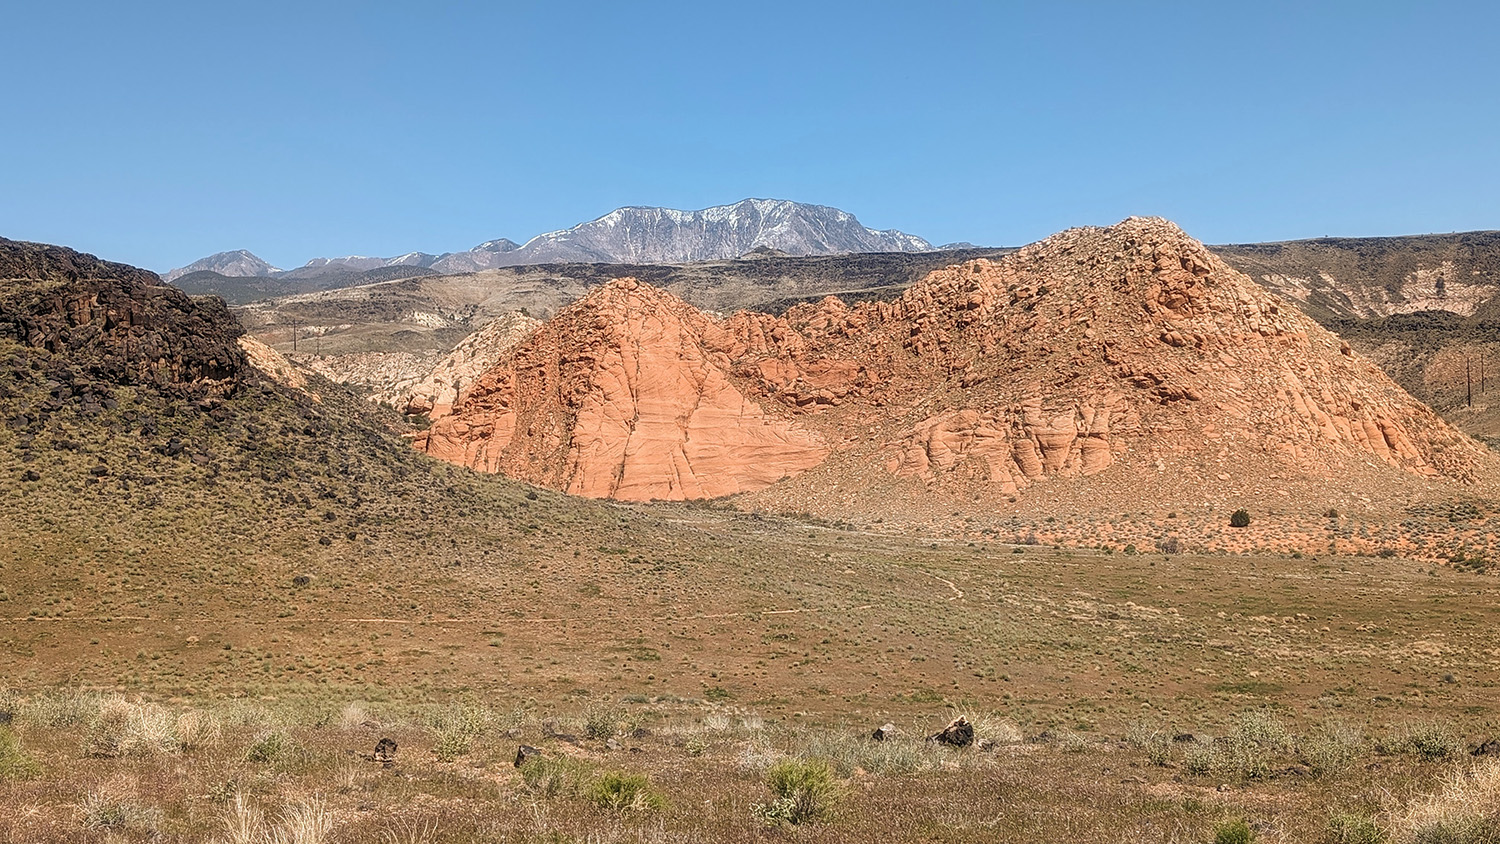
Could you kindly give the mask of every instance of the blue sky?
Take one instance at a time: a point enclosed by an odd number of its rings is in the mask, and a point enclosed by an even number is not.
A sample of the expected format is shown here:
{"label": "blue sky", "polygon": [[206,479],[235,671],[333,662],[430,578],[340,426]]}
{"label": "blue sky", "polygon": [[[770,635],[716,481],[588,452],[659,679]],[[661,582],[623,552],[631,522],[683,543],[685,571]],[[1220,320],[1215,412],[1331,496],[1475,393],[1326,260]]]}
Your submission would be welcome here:
{"label": "blue sky", "polygon": [[52,2],[10,4],[0,65],[7,98],[0,134],[0,236],[60,243],[162,271],[216,251],[245,247],[283,267],[317,256],[459,250],[502,236],[520,240],[631,204],[697,208],[757,195],[839,206],[874,228],[899,228],[935,241],[1017,245],[1073,225],[1111,223],[1131,214],[1165,215],[1208,243],[1500,228],[1500,3],[821,2],[253,3]]}

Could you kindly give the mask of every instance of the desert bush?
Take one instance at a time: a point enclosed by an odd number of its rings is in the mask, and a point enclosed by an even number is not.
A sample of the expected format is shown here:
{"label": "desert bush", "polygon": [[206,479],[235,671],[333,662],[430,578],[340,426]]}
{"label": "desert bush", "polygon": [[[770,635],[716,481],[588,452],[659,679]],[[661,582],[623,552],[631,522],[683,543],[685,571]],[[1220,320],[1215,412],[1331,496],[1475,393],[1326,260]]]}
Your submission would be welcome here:
{"label": "desert bush", "polygon": [[600,807],[618,811],[639,811],[661,809],[666,802],[651,786],[648,779],[643,775],[614,772],[605,772],[588,787],[588,798]]}
{"label": "desert bush", "polygon": [[291,738],[281,731],[265,731],[256,735],[244,753],[245,761],[266,764],[284,761],[292,755],[295,745]]}
{"label": "desert bush", "polygon": [[99,707],[99,696],[76,690],[67,690],[34,694],[18,702],[18,718],[36,726],[49,729],[65,728],[87,723],[95,717]]}
{"label": "desert bush", "polygon": [[794,740],[795,752],[799,757],[825,760],[834,766],[839,773],[847,774],[856,769],[882,774],[908,773],[937,768],[946,756],[935,746],[926,744],[916,735],[898,734],[884,741],[872,741],[865,732],[831,731],[820,730],[805,736],[799,736]]}
{"label": "desert bush", "polygon": [[1384,844],[1388,839],[1384,830],[1369,816],[1351,813],[1336,813],[1330,817],[1327,838],[1328,844]]}
{"label": "desert bush", "polygon": [[1235,818],[1222,821],[1215,825],[1214,844],[1252,844],[1256,838],[1254,831],[1244,818]]}
{"label": "desert bush", "polygon": [[247,801],[243,795],[236,794],[232,803],[220,819],[225,828],[224,836],[215,844],[261,844],[265,837],[263,813],[253,804]]}
{"label": "desert bush", "polygon": [[471,751],[474,741],[485,731],[491,716],[484,708],[468,703],[460,703],[452,706],[438,714],[433,720],[433,728],[436,734],[433,753],[440,761],[451,762]]}
{"label": "desert bush", "polygon": [[217,718],[211,714],[194,709],[190,709],[178,714],[175,720],[174,731],[176,746],[181,752],[188,752],[215,745],[219,742],[222,736],[222,728]]}
{"label": "desert bush", "polygon": [[333,828],[333,817],[331,813],[321,801],[317,799],[292,806],[282,812],[275,829],[271,830],[270,844],[321,844],[328,840]]}
{"label": "desert bush", "polygon": [[1223,767],[1223,760],[1218,746],[1212,743],[1202,743],[1189,746],[1184,755],[1183,763],[1185,771],[1191,775],[1200,776],[1205,776]]}
{"label": "desert bush", "polygon": [[1170,754],[1170,738],[1165,731],[1153,725],[1143,722],[1136,722],[1126,729],[1125,741],[1128,745],[1142,752],[1152,764],[1160,766],[1168,764]]}
{"label": "desert bush", "polygon": [[23,780],[35,778],[41,771],[40,766],[24,749],[15,735],[8,727],[0,726],[0,780]]}
{"label": "desert bush", "polygon": [[1253,710],[1242,714],[1235,728],[1224,741],[1223,767],[1246,779],[1258,779],[1269,775],[1274,757],[1294,750],[1296,742],[1294,737],[1279,718],[1267,710]]}
{"label": "desert bush", "polygon": [[[102,699],[85,733],[83,752],[87,757],[108,758],[167,754],[179,751],[182,747],[177,730],[177,719],[163,706],[147,702],[134,702],[117,696]],[[205,737],[195,733],[193,740],[198,741]]]}
{"label": "desert bush", "polygon": [[605,739],[613,737],[619,733],[625,720],[624,713],[620,710],[612,707],[602,706],[591,706],[585,712],[583,718],[583,732],[585,736],[595,739]]}
{"label": "desert bush", "polygon": [[90,830],[114,830],[131,829],[145,831],[154,834],[161,821],[161,811],[142,806],[132,800],[102,791],[90,791],[82,800],[79,807],[79,819],[82,826]]}
{"label": "desert bush", "polygon": [[1316,777],[1336,774],[1345,770],[1355,762],[1364,748],[1365,738],[1360,728],[1338,719],[1331,719],[1324,722],[1317,731],[1301,740],[1299,749],[1301,757]]}
{"label": "desert bush", "polygon": [[1455,771],[1435,794],[1414,801],[1396,821],[1393,838],[1396,844],[1497,844],[1500,840],[1500,761],[1489,760]]}
{"label": "desert bush", "polygon": [[773,765],[766,773],[766,784],[777,798],[770,803],[754,805],[753,812],[766,825],[792,824],[797,825],[822,820],[831,816],[842,792],[832,770],[826,761],[792,759]]}
{"label": "desert bush", "polygon": [[1249,526],[1251,522],[1251,517],[1247,510],[1239,509],[1232,513],[1229,522],[1229,526],[1237,528],[1241,528]]}
{"label": "desert bush", "polygon": [[1383,738],[1378,745],[1382,752],[1393,754],[1409,754],[1425,761],[1439,761],[1458,756],[1463,752],[1464,746],[1455,726],[1448,720],[1436,719],[1409,723]]}
{"label": "desert bush", "polygon": [[533,795],[546,798],[576,794],[580,791],[588,771],[581,764],[570,760],[537,756],[526,761],[520,768],[520,773],[524,787]]}

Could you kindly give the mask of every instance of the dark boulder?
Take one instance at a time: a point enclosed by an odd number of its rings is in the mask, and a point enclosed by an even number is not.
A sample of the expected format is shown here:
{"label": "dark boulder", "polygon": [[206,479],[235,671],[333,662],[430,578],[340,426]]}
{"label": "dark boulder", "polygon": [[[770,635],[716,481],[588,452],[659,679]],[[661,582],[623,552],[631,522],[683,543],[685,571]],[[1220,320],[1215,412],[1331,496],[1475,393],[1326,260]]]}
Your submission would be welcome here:
{"label": "dark boulder", "polygon": [[514,761],[514,767],[519,768],[523,766],[526,762],[534,758],[542,758],[542,753],[538,748],[528,745],[522,744],[518,748]]}
{"label": "dark boulder", "polygon": [[383,737],[376,744],[373,755],[373,761],[380,763],[385,767],[389,767],[395,763],[398,747],[397,743],[393,740],[387,737]]}
{"label": "dark boulder", "polygon": [[971,746],[975,740],[975,731],[973,726],[962,716],[952,721],[940,731],[928,737],[927,742],[961,748]]}

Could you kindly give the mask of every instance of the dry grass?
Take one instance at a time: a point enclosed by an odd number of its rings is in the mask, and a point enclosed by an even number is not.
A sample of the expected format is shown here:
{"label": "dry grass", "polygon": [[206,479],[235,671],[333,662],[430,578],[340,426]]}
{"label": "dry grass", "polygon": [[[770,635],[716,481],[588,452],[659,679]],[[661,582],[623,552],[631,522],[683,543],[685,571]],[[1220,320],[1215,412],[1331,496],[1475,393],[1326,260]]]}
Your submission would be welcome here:
{"label": "dry grass", "polygon": [[1396,820],[1394,840],[1397,844],[1494,844],[1500,841],[1500,760],[1487,760],[1478,764],[1462,767],[1452,773],[1436,793],[1413,802]]}

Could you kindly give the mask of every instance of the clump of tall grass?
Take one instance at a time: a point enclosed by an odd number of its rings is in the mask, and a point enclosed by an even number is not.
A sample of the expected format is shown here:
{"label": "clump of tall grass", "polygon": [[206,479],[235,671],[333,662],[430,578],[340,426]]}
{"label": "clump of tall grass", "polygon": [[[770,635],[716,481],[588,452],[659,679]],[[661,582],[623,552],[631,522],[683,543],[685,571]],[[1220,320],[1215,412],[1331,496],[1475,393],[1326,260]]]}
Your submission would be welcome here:
{"label": "clump of tall grass", "polygon": [[600,807],[623,812],[631,812],[661,809],[665,804],[665,800],[651,785],[647,777],[637,774],[630,774],[612,771],[602,774],[588,786],[588,798]]}
{"label": "clump of tall grass", "polygon": [[843,793],[830,765],[824,760],[789,759],[772,766],[766,773],[764,781],[775,797],[771,802],[754,806],[752,812],[762,823],[771,826],[784,824],[797,825],[824,820],[832,816],[835,806]]}
{"label": "clump of tall grass", "polygon": [[332,814],[321,800],[317,798],[288,806],[269,824],[263,811],[240,795],[236,795],[234,801],[221,818],[225,831],[215,844],[323,844],[330,839],[334,824]]}
{"label": "clump of tall grass", "polygon": [[0,780],[26,780],[36,778],[41,772],[41,765],[26,752],[12,730],[5,726],[0,726]]}
{"label": "clump of tall grass", "polygon": [[194,750],[216,743],[221,733],[219,722],[211,715],[195,710],[175,712],[157,703],[131,701],[119,696],[110,696],[100,700],[88,725],[83,744],[83,751],[86,756],[98,758],[162,755]]}
{"label": "clump of tall grass", "polygon": [[1500,841],[1500,761],[1492,759],[1456,770],[1436,793],[1412,802],[1394,823],[1394,844],[1493,844]]}

